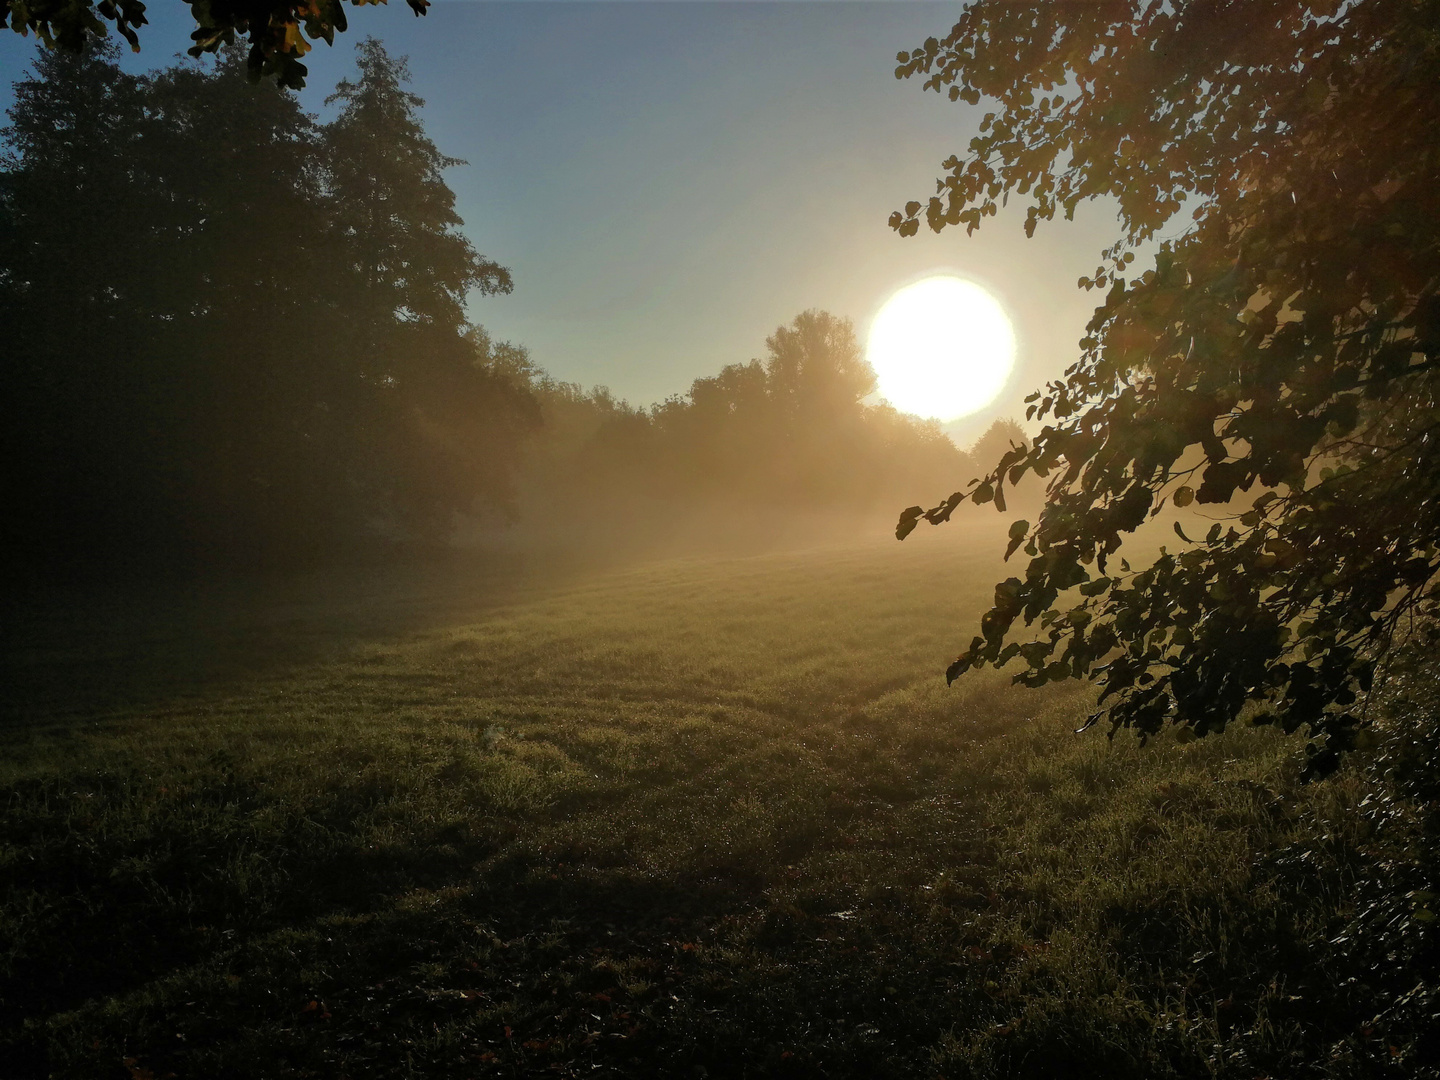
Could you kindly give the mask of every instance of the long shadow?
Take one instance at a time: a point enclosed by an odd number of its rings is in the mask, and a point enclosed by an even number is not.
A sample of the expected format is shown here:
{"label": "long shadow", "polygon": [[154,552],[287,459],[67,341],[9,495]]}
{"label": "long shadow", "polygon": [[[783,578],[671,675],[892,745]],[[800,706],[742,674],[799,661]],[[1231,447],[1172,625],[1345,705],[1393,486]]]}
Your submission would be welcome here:
{"label": "long shadow", "polygon": [[[154,1076],[361,1075],[469,1076],[490,1064],[512,1075],[670,1076],[675,1075],[921,1075],[928,1047],[975,995],[957,984],[943,951],[919,939],[898,910],[838,918],[771,904],[766,875],[758,870],[657,877],[632,870],[557,869],[514,849],[486,865],[410,868],[402,876],[453,888],[423,904],[322,904],[234,936],[214,935],[207,947],[155,958],[148,976],[170,986],[166,992],[123,999],[123,987],[92,987],[89,997],[120,991],[116,1007],[85,1006],[86,994],[68,995],[80,1020],[10,1032],[8,1058],[17,1075],[80,1075],[121,1051]],[[396,868],[375,863],[341,876],[349,886],[381,886],[393,902]],[[295,886],[336,880],[334,865]]]}
{"label": "long shadow", "polygon": [[0,729],[73,722],[173,703],[228,687],[276,677],[363,644],[475,618],[501,605],[543,595],[610,566],[615,561],[578,553],[484,552],[370,563],[356,562],[310,571],[155,574],[64,582],[41,578],[10,582],[0,606]]}

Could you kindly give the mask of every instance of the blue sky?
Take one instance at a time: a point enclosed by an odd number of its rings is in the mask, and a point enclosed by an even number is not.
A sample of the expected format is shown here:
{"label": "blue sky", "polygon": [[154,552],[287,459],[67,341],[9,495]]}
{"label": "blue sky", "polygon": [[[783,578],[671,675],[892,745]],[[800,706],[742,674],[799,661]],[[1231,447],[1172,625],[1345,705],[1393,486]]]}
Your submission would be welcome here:
{"label": "blue sky", "polygon": [[[602,385],[640,405],[685,391],[694,378],[764,353],[764,337],[808,307],[852,317],[862,336],[877,309],[896,288],[937,269],[961,274],[989,288],[1013,316],[1020,341],[1016,375],[994,407],[954,432],[962,442],[996,415],[1020,415],[1023,395],[1068,365],[1097,297],[1075,288],[1115,229],[1113,211],[1101,206],[1024,238],[1018,214],[991,220],[972,238],[958,229],[901,240],[885,224],[891,209],[932,192],[941,159],[964,149],[981,110],[949,102],[893,77],[894,54],[950,27],[960,5],[934,2],[598,2],[438,0],[423,19],[396,0],[387,7],[349,8],[350,31],[312,53],[304,105],[323,116],[323,99],[351,68],[354,41],[372,34],[409,59],[428,130],[442,151],[470,162],[448,174],[468,233],[481,251],[513,269],[517,288],[511,296],[475,299],[470,313],[497,337],[527,345],[536,361],[560,379]],[[178,0],[153,0],[135,68],[165,65],[188,44],[189,8]],[[0,34],[0,95],[27,68],[35,41]]]}

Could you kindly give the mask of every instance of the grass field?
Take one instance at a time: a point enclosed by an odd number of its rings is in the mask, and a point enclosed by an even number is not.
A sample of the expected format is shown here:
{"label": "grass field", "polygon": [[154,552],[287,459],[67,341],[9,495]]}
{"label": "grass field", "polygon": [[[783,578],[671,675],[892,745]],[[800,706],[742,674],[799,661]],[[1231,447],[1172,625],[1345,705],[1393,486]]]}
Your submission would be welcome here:
{"label": "grass field", "polygon": [[[1029,693],[988,672],[946,689],[940,671],[967,638],[996,578],[995,540],[959,532],[782,554],[666,560],[638,568],[541,573],[518,563],[450,579],[436,571],[337,593],[334,582],[191,596],[171,607],[118,597],[100,619],[59,604],[36,610],[8,656],[12,676],[0,779],[0,1073],[17,1077],[947,1076],[1286,1076],[1348,1030],[1355,1006],[1329,989],[1317,947],[1344,926],[1360,820],[1354,776],[1300,786],[1296,743],[1254,728],[1186,745],[1069,733],[1085,716],[1089,691]],[[1276,854],[1301,849],[1315,854],[1298,870]]]}

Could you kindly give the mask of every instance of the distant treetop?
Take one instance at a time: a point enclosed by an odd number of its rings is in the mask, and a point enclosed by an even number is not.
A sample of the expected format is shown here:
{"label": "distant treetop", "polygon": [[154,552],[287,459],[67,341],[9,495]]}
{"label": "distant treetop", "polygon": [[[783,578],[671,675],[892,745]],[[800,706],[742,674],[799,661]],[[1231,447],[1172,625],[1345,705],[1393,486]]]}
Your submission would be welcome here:
{"label": "distant treetop", "polygon": [[[307,68],[299,59],[311,50],[313,41],[321,39],[333,45],[335,33],[348,29],[343,0],[199,0],[190,4],[196,23],[189,55],[197,57],[235,43],[238,37],[249,38],[248,70],[252,80],[274,75],[280,86],[296,89],[304,87]],[[23,36],[33,31],[47,47],[80,53],[92,39],[106,37],[108,20],[136,53],[140,50],[138,28],[147,24],[146,3],[136,0],[18,0],[6,0],[0,7],[0,28],[8,25]],[[405,0],[417,16],[426,13],[431,0]],[[388,0],[351,0],[356,6]]]}

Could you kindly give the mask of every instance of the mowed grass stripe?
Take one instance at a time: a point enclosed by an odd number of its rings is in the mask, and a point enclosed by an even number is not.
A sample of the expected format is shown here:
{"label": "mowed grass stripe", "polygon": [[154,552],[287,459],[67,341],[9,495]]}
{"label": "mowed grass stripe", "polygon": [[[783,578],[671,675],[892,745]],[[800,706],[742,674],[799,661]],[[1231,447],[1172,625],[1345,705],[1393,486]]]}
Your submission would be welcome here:
{"label": "mowed grass stripe", "polygon": [[1343,858],[1303,897],[1256,873],[1257,856],[1320,827],[1344,838],[1349,781],[1297,787],[1293,744],[1256,730],[1184,747],[1071,735],[1090,699],[1081,688],[1024,693],[989,671],[947,689],[940,672],[986,603],[998,569],[992,542],[956,531],[943,544],[869,545],[747,558],[675,560],[456,615],[453,604],[430,627],[348,644],[307,664],[76,722],[13,731],[3,769],[0,1015],[8,1056],[38,1075],[102,1076],[128,1058],[157,1075],[670,1075],[703,1067],[710,1075],[1017,1075],[1015,1062],[1153,1076],[1204,1071],[1224,1033],[1214,1002],[1240,993],[1276,1056],[1297,1039],[1296,1021],[1266,1012],[1283,958],[1342,917]]}

